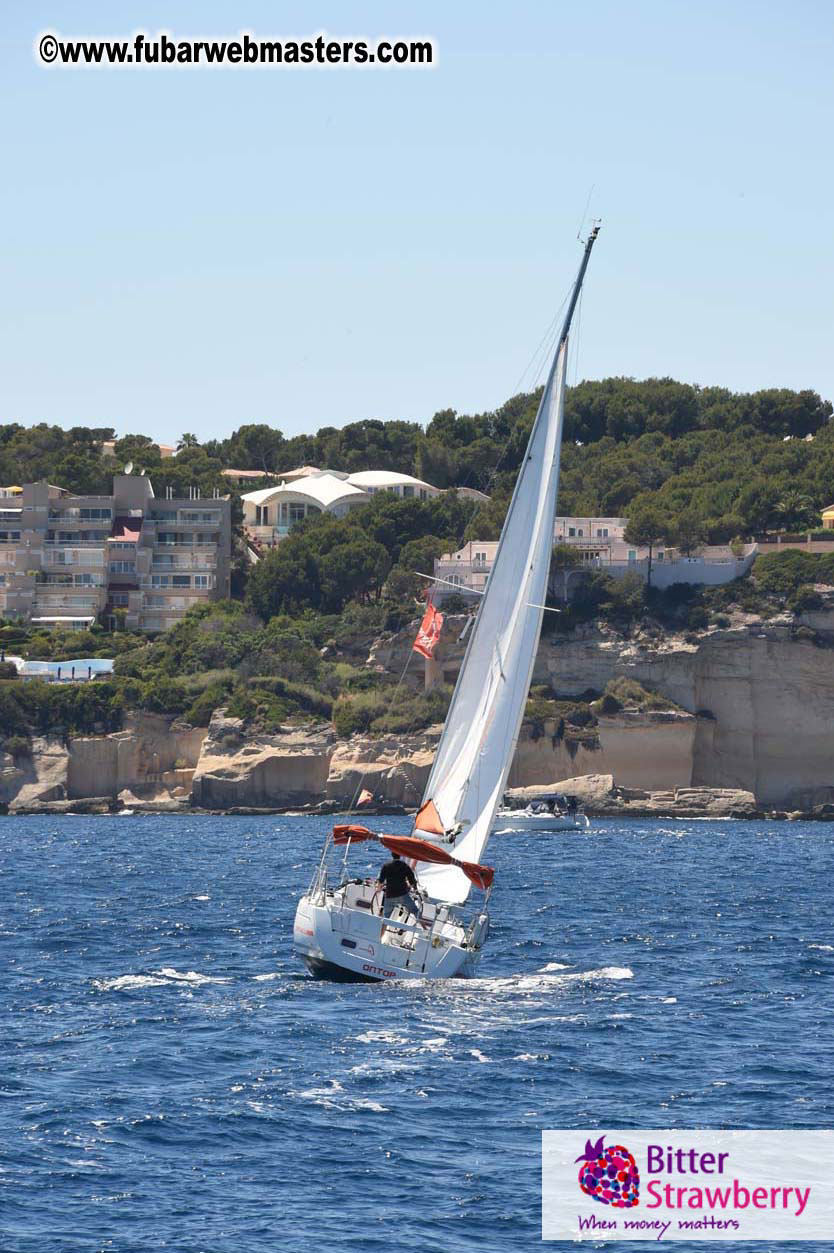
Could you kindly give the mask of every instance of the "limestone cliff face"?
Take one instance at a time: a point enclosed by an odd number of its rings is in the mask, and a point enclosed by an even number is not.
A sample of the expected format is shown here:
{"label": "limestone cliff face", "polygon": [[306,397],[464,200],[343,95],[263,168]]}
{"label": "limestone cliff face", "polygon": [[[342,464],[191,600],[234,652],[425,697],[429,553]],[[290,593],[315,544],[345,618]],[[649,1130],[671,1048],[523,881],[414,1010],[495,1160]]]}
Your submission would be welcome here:
{"label": "limestone cliff face", "polygon": [[601,717],[596,732],[598,747],[557,739],[555,722],[545,722],[543,735],[527,726],[523,726],[507,785],[512,788],[536,785],[552,785],[556,780],[594,773],[612,774],[620,786],[651,789],[687,786],[691,780],[696,719],[688,713],[660,712],[624,713],[615,716]]}
{"label": "limestone cliff face", "polygon": [[389,802],[409,806],[419,804],[429,774],[442,727],[437,726],[411,736],[355,736],[349,741],[340,743],[333,753],[327,787],[327,799],[349,805],[360,787],[381,795]]}
{"label": "limestone cliff face", "polygon": [[74,737],[70,740],[66,797],[73,799],[92,796],[117,796],[125,790],[138,798],[166,792],[187,797],[192,774],[199,758],[206,730],[175,722],[165,715],[144,713],[126,715],[124,730],[109,735]]}
{"label": "limestone cliff face", "polygon": [[217,710],[213,715],[192,780],[191,794],[193,803],[204,808],[253,807],[284,807],[309,804],[324,798],[336,734],[328,723],[309,727],[287,727],[274,734],[254,733],[246,730],[241,720],[227,716],[224,710]]}
{"label": "limestone cliff face", "polygon": [[[539,647],[533,679],[560,696],[576,696],[590,689],[601,693],[609,680],[621,676],[632,678],[678,705],[690,718],[659,719],[650,716],[600,718],[598,751],[554,745],[546,734],[533,741],[529,730],[523,730],[510,779],[513,786],[549,783],[579,774],[611,773],[620,786],[649,789],[704,787],[739,789],[752,793],[758,803],[788,809],[806,808],[834,800],[834,612],[815,612],[796,622],[787,616],[765,622],[753,615],[733,613],[728,629],[712,628],[696,637],[643,631],[626,640],[607,627],[586,627],[570,635],[545,638]],[[466,644],[455,642],[464,620],[449,617],[436,669],[453,681]],[[370,660],[401,670],[413,634],[408,630],[377,644]],[[419,663],[413,681],[422,678]]]}
{"label": "limestone cliff face", "polygon": [[57,736],[33,738],[31,755],[13,760],[6,754],[0,764],[0,800],[14,810],[48,802],[69,801],[92,797],[99,798],[152,801],[183,801],[189,796],[191,779],[207,731],[180,723],[164,715],[136,713],[126,715],[124,730],[113,734],[72,737],[67,741]]}
{"label": "limestone cliff face", "polygon": [[[711,629],[695,637],[646,632],[625,640],[609,629],[588,628],[573,635],[542,640],[533,679],[561,697],[602,690],[612,677],[630,677],[679,705],[680,713],[624,713],[600,719],[594,735],[574,742],[559,737],[555,723],[523,728],[509,780],[510,787],[546,786],[583,775],[612,776],[617,787],[672,795],[695,787],[748,791],[759,804],[793,811],[834,801],[834,613],[815,613],[799,625],[788,618],[766,621],[736,613],[728,629]],[[411,806],[419,800],[428,777],[441,727],[410,735],[360,736],[338,744],[331,724],[284,728],[275,735],[255,734],[217,710],[208,731],[191,728],[160,715],[129,715],[123,731],[110,735],[35,739],[31,757],[0,756],[0,800],[14,810],[35,804],[93,797],[198,805],[208,808],[289,806],[351,801],[359,783],[392,802]],[[367,662],[400,672],[414,634],[410,629],[376,643]],[[453,680],[466,644],[456,642],[463,620],[451,618],[438,664],[446,678]],[[411,669],[412,683],[422,683],[421,661]]]}
{"label": "limestone cliff face", "polygon": [[601,690],[609,679],[623,674],[664,695],[697,716],[693,725],[690,779],[684,780],[663,772],[668,749],[646,737],[642,781],[624,775],[633,768],[612,751],[610,770],[626,786],[657,788],[684,784],[746,790],[761,804],[796,809],[834,800],[834,614],[815,614],[814,629],[799,630],[788,620],[738,622],[727,630],[712,630],[693,645],[679,638],[643,639],[618,645],[601,634],[575,642],[547,642],[538,654],[536,681],[548,682],[558,691]]}
{"label": "limestone cliff face", "polygon": [[32,742],[31,756],[19,757],[16,761],[7,753],[0,754],[0,802],[9,805],[10,809],[23,808],[46,801],[60,801],[66,799],[69,751],[60,737],[35,737]]}

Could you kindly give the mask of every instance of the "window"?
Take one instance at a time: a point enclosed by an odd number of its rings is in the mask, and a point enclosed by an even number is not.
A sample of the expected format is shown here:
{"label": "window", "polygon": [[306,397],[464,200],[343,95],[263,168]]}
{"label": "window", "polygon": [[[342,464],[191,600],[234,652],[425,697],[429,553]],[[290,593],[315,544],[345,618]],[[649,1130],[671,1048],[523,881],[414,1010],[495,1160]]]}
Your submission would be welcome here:
{"label": "window", "polygon": [[168,587],[170,584],[170,575],[152,575],[152,587]]}
{"label": "window", "polygon": [[95,586],[96,582],[93,575],[89,573],[78,573],[73,576],[73,581],[76,586]]}
{"label": "window", "polygon": [[12,531],[0,530],[0,542],[5,543],[9,543],[19,541],[22,533],[18,530]]}
{"label": "window", "polygon": [[607,538],[609,534],[608,528],[598,528],[596,533],[598,538]]}
{"label": "window", "polygon": [[135,551],[135,541],[112,541],[110,544],[110,551]]}
{"label": "window", "polygon": [[636,561],[637,557],[636,550],[628,550],[628,561],[632,562]]}
{"label": "window", "polygon": [[148,595],[146,598],[147,607],[163,607],[166,603],[166,598],[158,595]]}
{"label": "window", "polygon": [[662,562],[665,558],[665,553],[662,549],[657,552],[657,560]]}
{"label": "window", "polygon": [[117,560],[110,562],[110,572],[116,574],[134,574],[136,568],[134,560]]}
{"label": "window", "polygon": [[83,521],[94,520],[111,520],[113,511],[109,508],[81,508],[79,512],[80,519]]}
{"label": "window", "polygon": [[568,527],[568,537],[576,537],[576,527]]}
{"label": "window", "polygon": [[419,496],[420,500],[426,500],[428,495],[427,490],[422,488],[421,488],[419,492]]}
{"label": "window", "polygon": [[175,510],[161,510],[159,511],[154,511],[151,515],[152,520],[158,522],[175,522],[177,519],[177,514]]}
{"label": "window", "polygon": [[413,486],[405,485],[402,490],[402,494],[404,498],[413,498],[415,494]]}
{"label": "window", "polygon": [[129,597],[127,593],[122,593],[116,592],[112,594],[111,600],[114,607],[128,608],[129,604]]}
{"label": "window", "polygon": [[194,576],[194,587],[205,589],[209,587],[209,576],[205,575],[198,575],[200,574]]}
{"label": "window", "polygon": [[291,526],[302,520],[305,516],[305,506],[302,504],[289,504],[289,520]]}
{"label": "window", "polygon": [[191,576],[187,575],[172,575],[172,587],[191,587]]}
{"label": "window", "polygon": [[584,533],[583,528],[579,528],[577,533],[579,538],[580,537],[584,537]]}

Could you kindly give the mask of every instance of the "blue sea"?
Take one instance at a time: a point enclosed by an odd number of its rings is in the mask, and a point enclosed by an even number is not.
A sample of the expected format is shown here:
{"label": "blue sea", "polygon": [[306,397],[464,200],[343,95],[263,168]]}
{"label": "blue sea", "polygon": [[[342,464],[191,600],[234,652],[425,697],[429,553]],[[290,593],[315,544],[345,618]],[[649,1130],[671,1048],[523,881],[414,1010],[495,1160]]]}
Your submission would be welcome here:
{"label": "blue sea", "polygon": [[[289,947],[296,899],[309,880],[327,825],[319,818],[138,816],[0,819],[2,1018],[0,1225],[2,1253],[171,1250],[216,1253],[319,1249],[449,1251],[534,1250],[540,1243],[540,1131],[560,1127],[662,1127],[821,1128],[834,1126],[832,1050],[834,828],[821,824],[655,821],[597,821],[590,836],[496,836],[487,859],[496,866],[492,934],[476,980],[338,986],[310,979]],[[353,863],[358,873],[378,863],[364,848]],[[391,818],[388,829],[405,831],[408,822]]]}

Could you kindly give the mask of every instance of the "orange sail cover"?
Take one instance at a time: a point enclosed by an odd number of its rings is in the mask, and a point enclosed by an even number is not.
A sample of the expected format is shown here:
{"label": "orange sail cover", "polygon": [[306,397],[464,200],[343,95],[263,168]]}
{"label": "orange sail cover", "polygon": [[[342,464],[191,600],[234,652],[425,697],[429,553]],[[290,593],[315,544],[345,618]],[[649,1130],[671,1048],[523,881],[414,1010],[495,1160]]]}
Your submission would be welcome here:
{"label": "orange sail cover", "polygon": [[435,647],[438,642],[444,619],[442,614],[438,612],[432,604],[428,604],[417,635],[413,645],[413,650],[430,660]]}
{"label": "orange sail cover", "polygon": [[450,853],[438,846],[414,837],[391,835],[377,835],[364,826],[356,824],[340,824],[333,827],[334,844],[344,844],[372,839],[377,840],[391,851],[410,859],[441,864],[450,864],[458,866],[473,884],[484,891],[491,886],[494,878],[494,868],[456,859]]}
{"label": "orange sail cover", "polygon": [[450,864],[458,866],[472,883],[483,890],[491,886],[494,876],[494,868],[459,860],[442,848],[428,842],[413,837],[389,835],[379,837],[381,843],[391,851],[415,860],[443,864]]}

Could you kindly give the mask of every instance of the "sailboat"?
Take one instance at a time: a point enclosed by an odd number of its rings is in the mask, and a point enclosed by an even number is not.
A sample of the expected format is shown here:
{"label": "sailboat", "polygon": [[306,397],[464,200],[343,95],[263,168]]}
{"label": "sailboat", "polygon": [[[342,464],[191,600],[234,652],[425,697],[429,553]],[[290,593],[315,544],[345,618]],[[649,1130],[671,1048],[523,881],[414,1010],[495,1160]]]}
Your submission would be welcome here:
{"label": "sailboat", "polygon": [[[294,948],[313,974],[330,979],[376,981],[473,975],[489,933],[489,900],[495,871],[482,862],[516,748],[538,646],[553,543],[565,392],[568,335],[598,228],[596,224],[589,235],[505,522],[487,588],[480,604],[426,788],[410,836],[379,834],[354,821],[336,825],[326,841],[310,886],[298,903],[294,926]],[[371,839],[410,862],[416,875],[422,908],[418,919],[400,907],[390,918],[382,917],[380,886],[373,880],[347,876],[350,847]],[[483,894],[473,907],[468,902],[473,885]]]}

